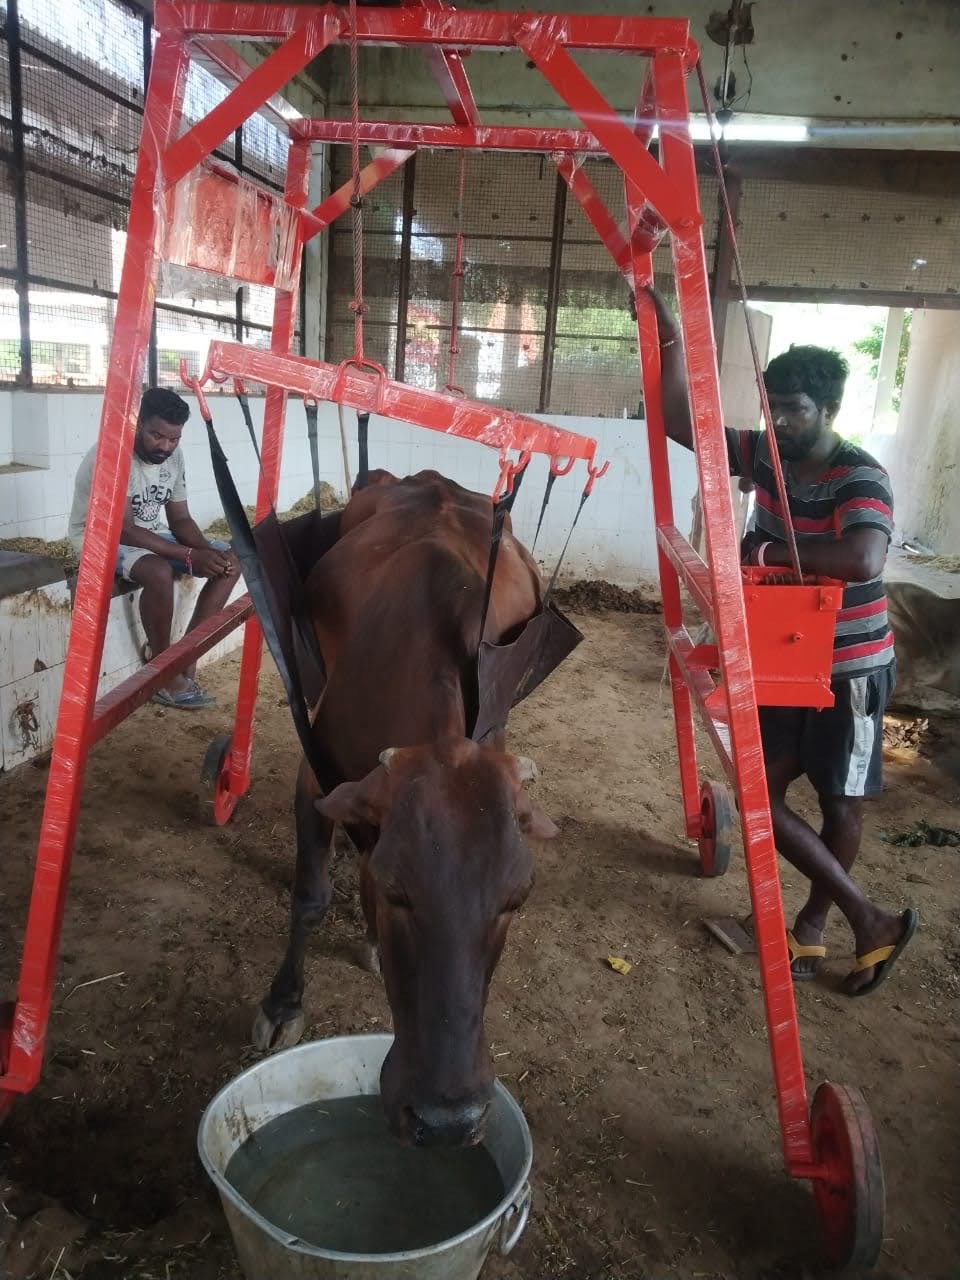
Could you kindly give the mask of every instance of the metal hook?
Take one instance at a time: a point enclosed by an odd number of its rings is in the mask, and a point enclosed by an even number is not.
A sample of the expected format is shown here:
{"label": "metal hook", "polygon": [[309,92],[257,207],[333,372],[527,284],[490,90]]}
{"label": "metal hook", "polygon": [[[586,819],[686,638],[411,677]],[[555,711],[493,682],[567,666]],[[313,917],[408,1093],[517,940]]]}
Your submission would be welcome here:
{"label": "metal hook", "polygon": [[210,375],[205,371],[201,377],[191,377],[188,372],[186,358],[180,357],[179,372],[182,383],[196,396],[201,415],[205,422],[210,422],[212,418],[202,387],[204,383]]}
{"label": "metal hook", "polygon": [[589,461],[587,465],[588,473],[588,480],[584,490],[584,497],[589,496],[592,492],[596,480],[605,476],[609,469],[610,465],[610,461],[606,460],[600,468],[596,467]]}
{"label": "metal hook", "polygon": [[[556,477],[564,477],[570,472],[575,464],[576,459],[572,455],[569,459],[564,460],[556,456],[551,456],[550,465],[550,474]],[[561,465],[564,461],[566,465]]]}
{"label": "metal hook", "polygon": [[375,410],[378,414],[382,411],[387,375],[383,366],[377,362],[354,356],[342,361],[337,369],[334,382],[333,399],[338,402],[343,403],[342,394],[348,368],[352,368],[360,372],[369,371],[376,375],[378,383]]}
{"label": "metal hook", "polygon": [[504,448],[500,453],[500,471],[492,500],[495,505],[501,498],[510,496],[513,491],[515,477],[522,472],[529,463],[532,456],[531,451],[521,451],[516,462],[512,463],[507,452]]}

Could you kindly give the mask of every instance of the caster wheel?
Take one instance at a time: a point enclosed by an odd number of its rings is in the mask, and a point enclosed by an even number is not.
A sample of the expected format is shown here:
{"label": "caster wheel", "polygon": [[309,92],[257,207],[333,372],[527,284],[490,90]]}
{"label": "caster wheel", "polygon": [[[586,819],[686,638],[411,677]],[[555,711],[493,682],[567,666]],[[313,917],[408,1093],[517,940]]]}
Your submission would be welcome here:
{"label": "caster wheel", "polygon": [[705,877],[715,877],[723,875],[729,868],[733,822],[733,809],[729,791],[723,784],[705,780],[701,789],[701,830],[698,839],[701,873]]}
{"label": "caster wheel", "polygon": [[226,734],[213,739],[207,748],[201,769],[201,780],[214,790],[213,808],[215,821],[219,825],[225,825],[232,816],[239,797],[230,791],[229,784],[230,752],[232,743],[232,735]]}
{"label": "caster wheel", "polygon": [[814,1162],[823,1168],[823,1174],[812,1183],[823,1238],[825,1258],[834,1267],[870,1268],[877,1262],[882,1246],[885,1206],[885,1191],[878,1139],[866,1102],[858,1089],[823,1082],[816,1091],[811,1110],[811,1128]]}

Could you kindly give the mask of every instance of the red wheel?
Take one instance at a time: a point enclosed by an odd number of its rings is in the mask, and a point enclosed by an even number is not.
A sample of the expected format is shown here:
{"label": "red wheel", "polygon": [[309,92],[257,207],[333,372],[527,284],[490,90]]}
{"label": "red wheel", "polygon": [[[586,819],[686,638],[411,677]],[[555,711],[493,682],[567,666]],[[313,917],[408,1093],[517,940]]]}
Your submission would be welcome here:
{"label": "red wheel", "polygon": [[884,1181],[878,1139],[866,1102],[858,1089],[824,1082],[816,1091],[811,1110],[811,1131],[814,1161],[824,1172],[812,1182],[824,1243],[825,1258],[834,1267],[869,1268],[877,1262],[882,1246],[885,1205]]}
{"label": "red wheel", "polygon": [[701,823],[698,843],[702,876],[715,877],[725,874],[729,866],[733,824],[733,810],[728,789],[722,784],[706,780],[701,787]]}
{"label": "red wheel", "polygon": [[232,739],[230,735],[223,735],[212,740],[206,752],[201,770],[202,780],[214,789],[213,809],[215,822],[219,825],[224,825],[231,819],[239,797],[230,790],[230,754]]}

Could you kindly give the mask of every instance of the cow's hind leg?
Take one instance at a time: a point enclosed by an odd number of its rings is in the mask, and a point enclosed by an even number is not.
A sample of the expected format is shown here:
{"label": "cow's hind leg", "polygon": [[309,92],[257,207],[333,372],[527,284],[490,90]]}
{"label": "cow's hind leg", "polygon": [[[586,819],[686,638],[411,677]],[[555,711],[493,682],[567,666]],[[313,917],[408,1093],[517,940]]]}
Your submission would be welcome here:
{"label": "cow's hind leg", "polygon": [[317,812],[314,803],[319,793],[312,771],[304,760],[298,773],[295,803],[297,847],[288,945],[283,961],[259,1010],[253,1029],[253,1044],[262,1051],[291,1047],[301,1039],[305,1025],[303,1006],[305,952],[309,936],[321,921],[329,907],[332,896],[330,869],[334,823]]}

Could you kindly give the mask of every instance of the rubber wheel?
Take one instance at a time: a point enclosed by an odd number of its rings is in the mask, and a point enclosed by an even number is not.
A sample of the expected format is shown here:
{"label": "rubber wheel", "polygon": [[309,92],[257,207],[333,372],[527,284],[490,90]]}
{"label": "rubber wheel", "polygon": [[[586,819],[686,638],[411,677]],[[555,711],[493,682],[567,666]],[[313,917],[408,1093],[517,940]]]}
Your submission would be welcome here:
{"label": "rubber wheel", "polygon": [[224,734],[213,739],[207,748],[201,768],[201,780],[210,787],[216,786],[226,761],[232,742],[232,735]]}
{"label": "rubber wheel", "polygon": [[701,827],[698,843],[702,876],[713,878],[725,874],[730,863],[733,823],[733,808],[729,791],[723,784],[706,780],[701,787]]}
{"label": "rubber wheel", "polygon": [[822,1175],[814,1180],[813,1189],[823,1238],[825,1259],[834,1267],[870,1268],[876,1263],[882,1248],[885,1207],[885,1189],[879,1144],[869,1109],[859,1089],[824,1082],[816,1091],[811,1110],[811,1129],[814,1163],[823,1169]]}

